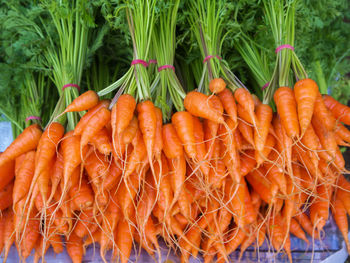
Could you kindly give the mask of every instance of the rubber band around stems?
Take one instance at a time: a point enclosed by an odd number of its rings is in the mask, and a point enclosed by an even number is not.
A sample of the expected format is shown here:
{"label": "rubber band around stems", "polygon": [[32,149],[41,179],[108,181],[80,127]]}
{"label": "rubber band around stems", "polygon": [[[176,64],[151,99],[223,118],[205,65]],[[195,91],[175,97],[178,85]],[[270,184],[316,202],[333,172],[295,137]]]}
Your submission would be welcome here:
{"label": "rubber band around stems", "polygon": [[220,56],[216,55],[209,55],[205,57],[203,61],[203,63],[206,63],[209,59],[216,58],[220,60],[222,59]]}
{"label": "rubber band around stems", "polygon": [[275,51],[275,53],[277,53],[282,50],[285,49],[289,49],[293,51],[294,51],[294,47],[288,44],[283,44],[285,45],[278,46]]}
{"label": "rubber band around stems", "polygon": [[149,59],[148,65],[153,64],[157,64],[157,60],[153,59],[151,59],[150,61]]}
{"label": "rubber band around stems", "polygon": [[62,87],[62,91],[65,91],[63,90],[69,87],[73,87],[77,89],[79,93],[80,91],[80,86],[76,84],[68,83],[70,84],[67,84]]}
{"label": "rubber band around stems", "polygon": [[143,65],[144,67],[148,67],[148,63],[145,61],[141,59],[136,59],[131,62],[131,66],[139,64]]}
{"label": "rubber band around stems", "polygon": [[28,116],[25,120],[26,122],[30,120],[37,120],[41,122],[42,120],[40,117],[36,116]]}
{"label": "rubber band around stems", "polygon": [[262,90],[266,89],[270,84],[270,82],[267,82],[267,83],[263,85]]}
{"label": "rubber band around stems", "polygon": [[173,69],[171,70],[175,71],[175,67],[171,65],[165,65],[158,67],[158,72],[159,72],[165,69]]}

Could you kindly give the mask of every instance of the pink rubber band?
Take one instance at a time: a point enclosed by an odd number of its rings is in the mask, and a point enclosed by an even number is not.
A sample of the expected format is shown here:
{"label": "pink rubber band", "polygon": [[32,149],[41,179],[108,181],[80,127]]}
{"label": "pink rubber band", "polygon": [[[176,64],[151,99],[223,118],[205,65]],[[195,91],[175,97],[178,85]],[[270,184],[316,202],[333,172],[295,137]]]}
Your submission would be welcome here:
{"label": "pink rubber band", "polygon": [[209,59],[216,58],[220,60],[222,59],[220,56],[216,55],[208,55],[208,57],[207,55],[203,61],[203,63],[206,63]]}
{"label": "pink rubber band", "polygon": [[145,61],[141,59],[136,59],[132,61],[131,64],[132,65],[140,64],[144,66],[144,67],[148,67],[148,63]]}
{"label": "pink rubber band", "polygon": [[263,90],[269,86],[270,84],[270,82],[268,82],[262,87],[262,91]]}
{"label": "pink rubber band", "polygon": [[275,51],[275,53],[277,53],[283,49],[289,49],[294,51],[294,47],[288,44],[283,44],[285,45],[278,46]]}
{"label": "pink rubber band", "polygon": [[174,72],[175,70],[174,66],[170,65],[164,65],[159,67],[158,68],[158,72],[159,72],[165,69],[172,69]]}
{"label": "pink rubber band", "polygon": [[157,60],[153,59],[151,59],[150,61],[149,59],[148,65],[151,64],[157,64]]}
{"label": "pink rubber band", "polygon": [[62,87],[62,92],[65,88],[72,87],[73,87],[77,89],[79,93],[80,91],[80,86],[76,84],[70,84],[72,83],[68,84],[67,84]]}
{"label": "pink rubber band", "polygon": [[37,120],[41,122],[42,119],[40,117],[36,116],[28,116],[25,120],[26,122],[30,120]]}

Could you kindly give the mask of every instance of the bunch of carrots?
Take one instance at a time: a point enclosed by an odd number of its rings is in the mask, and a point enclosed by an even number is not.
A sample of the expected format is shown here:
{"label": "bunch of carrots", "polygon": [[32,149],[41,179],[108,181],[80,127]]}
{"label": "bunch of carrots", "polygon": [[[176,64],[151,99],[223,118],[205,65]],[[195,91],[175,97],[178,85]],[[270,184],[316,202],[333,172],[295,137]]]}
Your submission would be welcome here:
{"label": "bunch of carrots", "polygon": [[1,234],[0,246],[6,260],[11,244],[16,244],[21,260],[25,260],[34,248],[36,263],[51,245],[56,253],[62,252],[64,244],[73,262],[81,262],[87,245],[99,243],[102,260],[109,249],[113,251],[113,259],[127,262],[135,242],[152,256],[160,255],[159,237],[163,238],[168,246],[179,252],[182,262],[188,262],[190,256],[197,257],[200,252],[206,262],[212,262],[215,256],[218,262],[229,262],[229,255],[240,246],[241,255],[249,245],[261,246],[266,239],[277,252],[284,250],[291,262],[290,233],[308,243],[305,232],[313,238],[318,238],[328,218],[330,208],[349,250],[347,213],[350,213],[350,184],[344,177],[345,163],[338,146],[349,146],[350,132],[343,124],[350,125],[350,108],[341,104],[328,95],[321,96],[316,83],[310,79],[299,80],[293,88],[279,87],[274,95],[277,112],[242,87],[231,92],[221,77],[210,81],[210,96],[193,90],[184,99],[185,110],[174,113],[169,123],[163,123],[161,110],[148,99],[137,103],[132,95],[122,94],[112,106],[108,100],[100,100],[95,91],[88,91],[79,96],[65,109],[64,113],[87,111],[72,131],[65,132],[64,127],[57,122],[50,123],[43,132],[36,123],[25,129],[0,156],[0,183]]}

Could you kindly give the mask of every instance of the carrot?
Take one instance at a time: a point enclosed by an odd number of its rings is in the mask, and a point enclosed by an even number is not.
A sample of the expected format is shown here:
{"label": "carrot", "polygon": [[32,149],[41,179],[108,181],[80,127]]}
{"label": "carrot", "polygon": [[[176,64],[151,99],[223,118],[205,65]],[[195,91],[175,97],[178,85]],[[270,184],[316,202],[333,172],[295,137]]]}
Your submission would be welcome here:
{"label": "carrot", "polygon": [[13,182],[10,182],[5,188],[0,191],[0,212],[4,210],[10,206],[11,206],[13,202],[12,198],[14,185]]}
{"label": "carrot", "polygon": [[245,230],[242,230],[241,228],[238,228],[234,229],[228,238],[228,240],[226,244],[225,243],[226,251],[227,255],[228,255],[237,249],[238,247],[243,241],[245,237]]}
{"label": "carrot", "polygon": [[170,177],[173,193],[174,191],[173,204],[178,200],[178,199],[180,195],[181,191],[184,186],[186,171],[186,162],[184,156],[180,156],[174,159],[170,159],[169,158],[168,163],[170,170]]}
{"label": "carrot", "polygon": [[266,169],[266,177],[272,182],[277,185],[278,185],[279,189],[280,190],[282,194],[287,194],[287,182],[286,177],[283,172],[281,168],[280,168],[273,163],[269,163],[267,161],[264,165],[264,166]]}
{"label": "carrot", "polygon": [[134,228],[130,225],[126,219],[121,219],[118,224],[117,229],[116,243],[119,250],[120,255],[119,255],[121,263],[127,263],[130,255],[133,243]]}
{"label": "carrot", "polygon": [[157,125],[157,116],[154,104],[150,101],[148,100],[138,104],[137,107],[139,126],[140,129],[142,134],[144,143],[146,147],[149,162],[152,168],[152,160],[154,151],[155,137]]}
{"label": "carrot", "polygon": [[35,151],[31,151],[27,153],[26,153],[22,164],[17,174],[16,173],[16,178],[14,182],[13,197],[13,201],[14,205],[19,201],[26,196],[29,190],[32,179],[34,174],[35,164]]}
{"label": "carrot", "polygon": [[163,148],[162,128],[163,126],[163,117],[161,109],[157,107],[155,107],[156,119],[156,125],[155,138],[154,149],[155,157],[158,162],[160,162],[162,152]]}
{"label": "carrot", "polygon": [[132,173],[127,179],[123,180],[122,181],[118,189],[118,196],[117,194],[118,202],[116,202],[120,205],[122,212],[125,218],[128,218],[128,214],[131,206],[137,193],[139,184],[139,177],[136,173]]}
{"label": "carrot", "polygon": [[195,127],[194,131],[194,135],[196,151],[196,159],[200,165],[200,169],[206,177],[209,173],[210,167],[209,168],[209,163],[206,159],[206,149],[204,141],[204,134],[203,125],[201,121],[200,121],[198,117],[192,116],[193,122],[193,127]]}
{"label": "carrot", "polygon": [[109,168],[108,174],[109,175],[105,177],[102,183],[102,189],[104,190],[111,190],[119,181],[121,174],[122,176],[122,171],[119,167],[119,166],[114,163],[116,162],[112,162]]}
{"label": "carrot", "polygon": [[243,108],[248,114],[249,115],[253,125],[256,126],[256,118],[254,112],[255,107],[253,98],[249,91],[243,88],[239,88],[235,90],[234,95],[235,98],[239,105],[243,107]]}
{"label": "carrot", "polygon": [[322,98],[322,95],[318,92],[317,94],[315,103],[314,108],[314,117],[322,121],[323,124],[328,130],[333,131],[336,125],[336,120],[332,114],[326,106]]}
{"label": "carrot", "polygon": [[241,183],[237,184],[233,184],[232,180],[229,178],[226,179],[225,188],[225,194],[234,218],[235,222],[239,228],[243,228],[245,225],[245,216],[246,212],[245,203],[245,197],[246,193],[245,190],[244,179]]}
{"label": "carrot", "polygon": [[314,201],[310,207],[310,218],[312,223],[316,228],[319,232],[323,228],[327,221],[329,216],[330,194],[330,190],[324,185],[319,185],[317,188],[317,196],[316,196]]}
{"label": "carrot", "polygon": [[246,182],[245,184],[245,180],[242,180],[242,182],[244,186],[245,195],[244,196],[245,200],[244,198],[245,213],[246,211],[244,220],[247,226],[255,222],[257,218],[258,213],[258,209],[255,209],[254,205],[253,205],[249,191]]}
{"label": "carrot", "polygon": [[292,138],[298,138],[300,134],[299,124],[298,119],[295,96],[293,90],[288,87],[279,87],[274,94],[274,100],[276,104],[277,111],[280,116],[282,124],[285,129],[288,136]]}
{"label": "carrot", "polygon": [[209,86],[209,90],[213,93],[220,93],[226,88],[226,84],[224,80],[221,78],[215,78],[211,80],[210,79]]}
{"label": "carrot", "polygon": [[335,131],[337,135],[339,135],[340,138],[346,142],[350,143],[350,132],[345,126],[340,123],[336,123],[336,126]]}
{"label": "carrot", "polygon": [[240,120],[238,120],[238,128],[241,134],[247,142],[248,141],[251,145],[255,145],[254,144],[253,130],[252,127]]}
{"label": "carrot", "polygon": [[330,96],[328,95],[323,95],[323,100],[326,106],[332,113],[335,118],[344,123],[347,125],[350,125],[350,108],[347,106],[340,103]]}
{"label": "carrot", "polygon": [[294,86],[294,91],[295,99],[297,103],[297,109],[300,127],[302,136],[309,125],[314,111],[314,107],[317,96],[319,93],[317,83],[311,79],[307,78],[306,79],[302,79],[296,82]]}
{"label": "carrot", "polygon": [[95,135],[110,121],[111,115],[110,111],[106,108],[102,108],[94,114],[87,123],[81,135],[81,148],[88,144]]}
{"label": "carrot", "polygon": [[225,88],[224,90],[217,94],[223,106],[225,111],[234,123],[237,124],[237,108],[236,103],[234,99],[234,97],[232,93],[229,89]]}
{"label": "carrot", "polygon": [[14,216],[12,209],[8,209],[4,215],[5,224],[4,228],[4,232],[2,234],[4,241],[4,253],[3,258],[4,256],[3,262],[5,263],[7,260],[9,252],[11,247],[14,242],[15,238],[15,228],[13,220],[13,216]]}
{"label": "carrot", "polygon": [[254,144],[258,152],[262,152],[264,148],[269,131],[270,125],[272,120],[272,116],[273,114],[272,109],[269,105],[265,104],[261,104],[256,108],[255,115],[256,113],[257,123],[257,129],[254,133]]}
{"label": "carrot", "polygon": [[110,101],[108,100],[101,100],[97,105],[92,108],[85,114],[83,116],[79,121],[74,130],[74,135],[81,135],[84,130],[87,123],[88,123],[92,116],[94,116],[96,112],[97,112],[102,108],[108,108]]}
{"label": "carrot", "polygon": [[94,214],[93,209],[89,209],[80,212],[77,222],[73,231],[76,236],[83,239],[84,237],[93,233],[97,230],[98,226],[94,219]]}
{"label": "carrot", "polygon": [[318,120],[315,118],[312,119],[312,124],[316,134],[317,134],[318,137],[323,148],[324,149],[325,149],[330,156],[334,157],[336,152],[337,144],[334,135],[333,131],[328,131],[324,125]]}
{"label": "carrot", "polygon": [[349,215],[350,215],[350,194],[347,190],[337,189],[336,196],[336,198],[342,201],[344,207]]}
{"label": "carrot", "polygon": [[308,245],[309,243],[309,242],[303,230],[297,221],[293,218],[291,220],[290,227],[290,231],[292,234],[300,239],[304,240]]}
{"label": "carrot", "polygon": [[29,151],[34,150],[35,150],[38,144],[42,134],[42,132],[40,128],[37,124],[32,124],[34,125],[31,125],[25,129],[23,131],[11,144],[0,156],[0,167],[5,164],[5,163],[15,159],[19,156]]}
{"label": "carrot", "polygon": [[183,147],[174,127],[172,124],[167,124],[163,126],[162,132],[164,145],[163,149],[165,154],[167,158],[172,159],[183,155]]}
{"label": "carrot", "polygon": [[91,188],[85,178],[83,178],[80,183],[79,185],[79,183],[71,187],[70,190],[71,203],[73,204],[72,207],[75,210],[84,210],[92,206],[94,199],[93,193]]}
{"label": "carrot", "polygon": [[64,195],[68,189],[67,188],[70,178],[74,170],[80,165],[81,161],[81,157],[82,153],[80,152],[81,146],[80,148],[81,142],[81,138],[82,137],[73,135],[73,131],[69,131],[71,132],[66,133],[61,145],[62,149],[63,161],[63,178],[64,186],[62,190]]}
{"label": "carrot", "polygon": [[259,168],[259,172],[258,170],[254,170],[247,174],[245,177],[249,183],[253,188],[265,202],[269,204],[275,200],[275,195],[277,194],[278,186],[273,184],[268,180],[266,178],[263,174],[265,174],[263,170],[260,170],[263,168]]}
{"label": "carrot", "polygon": [[[100,187],[101,183],[106,177],[107,173],[108,175],[109,164],[106,159],[104,155],[100,154],[99,152],[95,152],[90,155],[87,158],[84,166],[88,176],[93,185],[97,186],[95,187]],[[78,179],[81,176],[79,175]]]}
{"label": "carrot", "polygon": [[147,150],[143,139],[140,130],[138,130],[136,135],[133,140],[132,145],[133,143],[134,148],[127,160],[124,174],[124,178],[128,178],[128,176],[134,172],[136,168],[141,162],[146,155],[147,154]]}
{"label": "carrot", "polygon": [[273,152],[276,141],[272,135],[270,134],[268,134],[263,150],[261,152],[255,151],[255,157],[257,162],[257,166],[260,166],[268,157],[272,150]]}
{"label": "carrot", "polygon": [[184,146],[184,148],[186,152],[191,159],[195,159],[196,157],[196,149],[194,133],[193,119],[191,114],[185,111],[180,111],[182,112],[176,112],[172,117],[172,122],[181,141]]}
{"label": "carrot", "polygon": [[96,92],[92,90],[89,90],[82,94],[78,97],[73,100],[67,107],[64,112],[66,113],[69,112],[76,112],[88,110],[92,108],[98,104],[99,100],[99,98]]}
{"label": "carrot", "polygon": [[312,177],[307,171],[304,167],[300,167],[300,179],[301,185],[304,189],[311,190],[311,191],[315,189],[315,183]]}
{"label": "carrot", "polygon": [[336,199],[333,203],[331,207],[332,207],[332,211],[334,218],[335,221],[343,237],[348,251],[350,251],[350,243],[348,237],[348,221],[345,208],[342,201],[340,199]]}
{"label": "carrot", "polygon": [[[40,222],[39,218],[32,218],[31,217],[26,225],[22,241],[19,246],[20,246],[20,253],[23,259],[25,260],[30,254],[40,236],[40,232],[39,226],[40,228]],[[32,217],[34,214],[33,212]]]}
{"label": "carrot", "polygon": [[128,94],[122,94],[118,99],[115,105],[113,106],[112,111],[112,122],[111,120],[112,127],[115,127],[115,131],[117,134],[121,134],[127,127],[130,123],[133,118],[135,109],[136,107],[136,102],[133,96],[132,96]]}
{"label": "carrot", "polygon": [[106,128],[104,127],[93,136],[90,141],[91,141],[91,144],[101,153],[105,155],[109,155],[112,151],[112,145]]}
{"label": "carrot", "polygon": [[195,116],[200,117],[219,123],[223,123],[224,119],[222,115],[217,111],[215,109],[208,97],[204,94],[196,91],[190,91],[186,96],[184,100],[184,105],[186,110],[190,113]]}
{"label": "carrot", "polygon": [[[2,165],[1,167],[0,165],[0,191],[4,189],[13,179],[15,176],[15,162],[14,160],[10,160]],[[2,154],[3,153],[0,153],[0,159]]]}
{"label": "carrot", "polygon": [[220,188],[227,174],[226,169],[225,163],[224,162],[221,158],[221,143],[216,143],[214,144],[214,148],[212,158],[211,165],[209,173],[209,177],[207,179],[208,183],[215,189],[216,188]]}
{"label": "carrot", "polygon": [[133,137],[134,138],[139,127],[138,126],[138,119],[134,115],[129,124],[124,130],[122,134],[123,135],[123,139],[122,139],[124,144],[126,145],[132,142]]}
{"label": "carrot", "polygon": [[67,239],[66,246],[67,252],[71,259],[73,263],[77,263],[82,262],[83,254],[84,256],[83,240],[79,237],[73,232],[74,233],[71,233]]}
{"label": "carrot", "polygon": [[[162,168],[160,172],[160,164],[156,164],[154,168],[155,170],[155,175],[159,174],[160,179],[158,180],[160,183],[159,189],[160,191],[159,195],[158,204],[164,211],[167,211],[171,203],[171,200],[173,195],[171,185],[170,174],[169,176],[168,162],[164,154],[162,154],[161,159],[162,164],[161,165]],[[159,173],[162,172],[162,174]]]}
{"label": "carrot", "polygon": [[5,243],[3,232],[4,234],[6,219],[6,215],[7,211],[0,214],[0,234],[1,232],[0,239],[0,253],[2,253],[4,245],[4,241]]}
{"label": "carrot", "polygon": [[58,186],[63,176],[63,162],[62,147],[60,147],[59,151],[56,158],[55,162],[52,168],[51,179],[51,191],[49,199],[48,197],[48,202],[50,202],[51,201]]}
{"label": "carrot", "polygon": [[241,165],[240,170],[241,168],[240,174],[241,172],[241,176],[245,176],[255,167],[256,163],[256,161],[254,157],[254,151],[252,150],[247,150],[249,151],[242,152],[240,155],[240,161]]}

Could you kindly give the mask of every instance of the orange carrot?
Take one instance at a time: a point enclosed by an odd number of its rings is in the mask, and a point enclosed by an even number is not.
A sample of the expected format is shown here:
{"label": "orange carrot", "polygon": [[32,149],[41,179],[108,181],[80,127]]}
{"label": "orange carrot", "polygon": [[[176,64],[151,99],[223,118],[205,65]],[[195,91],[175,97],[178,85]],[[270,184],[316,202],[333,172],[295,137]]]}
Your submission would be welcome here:
{"label": "orange carrot", "polygon": [[14,186],[13,182],[10,182],[5,188],[0,191],[0,212],[4,210],[10,206],[11,206],[13,202],[12,198],[13,192],[13,186]]}
{"label": "orange carrot", "polygon": [[180,156],[178,157],[173,159],[169,159],[168,162],[171,174],[170,176],[172,187],[174,193],[173,204],[177,201],[180,195],[181,191],[184,186],[186,171],[186,162],[184,156]]}
{"label": "orange carrot", "polygon": [[[15,176],[15,162],[14,160],[10,160],[2,165],[0,168],[0,191],[4,189],[13,179]],[[2,155],[0,152],[0,156]]]}
{"label": "orange carrot", "polygon": [[14,181],[13,198],[13,203],[15,204],[19,201],[26,196],[29,190],[32,179],[34,174],[35,162],[35,151],[31,151],[27,153],[26,154],[21,167],[16,175],[16,180]]}
{"label": "orange carrot", "polygon": [[323,125],[329,130],[331,131],[335,128],[336,124],[336,120],[332,114],[326,106],[322,98],[322,95],[318,92],[315,103],[314,110],[314,117],[322,121]]}
{"label": "orange carrot", "polygon": [[95,232],[98,227],[97,222],[95,222],[94,213],[92,209],[87,209],[89,210],[81,211],[81,214],[80,212],[79,217],[76,225],[73,231],[75,235],[82,239],[86,236],[91,234]]}
{"label": "orange carrot", "polygon": [[236,103],[234,99],[234,97],[232,93],[229,89],[226,88],[218,94],[218,96],[223,106],[225,111],[231,119],[236,125],[237,122],[237,108]]}
{"label": "orange carrot", "polygon": [[272,109],[269,105],[265,104],[261,104],[256,108],[255,115],[256,113],[257,123],[257,130],[254,131],[254,144],[258,152],[261,152],[264,148],[272,119]]}
{"label": "orange carrot", "polygon": [[273,138],[275,137],[270,134],[268,134],[263,150],[261,152],[255,151],[255,157],[257,162],[257,166],[260,166],[268,157],[271,152],[274,151],[274,148],[276,140]]}
{"label": "orange carrot", "polygon": [[5,243],[4,237],[4,233],[3,235],[5,228],[6,218],[6,214],[7,212],[8,211],[4,212],[0,215],[0,234],[1,232],[0,239],[0,252],[2,253],[4,246],[4,241]]}
{"label": "orange carrot", "polygon": [[333,203],[331,207],[332,207],[332,211],[334,218],[335,221],[343,237],[348,251],[350,251],[350,243],[348,237],[348,221],[345,208],[342,201],[340,199],[336,199]]}
{"label": "orange carrot", "polygon": [[15,159],[19,156],[29,151],[34,150],[35,150],[38,144],[42,134],[41,130],[37,124],[32,124],[34,125],[31,125],[25,129],[23,131],[11,144],[0,156],[0,167],[5,164],[5,163]]}
{"label": "orange carrot", "polygon": [[209,163],[206,159],[206,149],[204,141],[204,134],[203,125],[199,119],[199,118],[194,116],[192,117],[193,121],[193,126],[195,127],[194,132],[195,143],[196,151],[196,159],[200,165],[200,169],[206,177],[209,173]]}
{"label": "orange carrot", "polygon": [[259,173],[256,169],[247,174],[245,177],[249,183],[253,188],[265,202],[269,204],[274,201],[276,193],[277,195],[278,186],[273,184],[268,180],[266,178],[264,175],[265,174],[264,170],[261,169],[263,168],[259,168]]}
{"label": "orange carrot", "polygon": [[309,244],[309,242],[303,230],[297,221],[293,218],[291,219],[290,228],[290,232],[297,237],[303,240],[308,244]]}
{"label": "orange carrot", "polygon": [[136,106],[136,102],[133,96],[132,96],[128,94],[122,94],[118,99],[115,105],[113,106],[112,111],[112,127],[116,128],[115,132],[120,135],[127,127],[130,123],[134,115],[134,113]]}
{"label": "orange carrot", "polygon": [[241,176],[245,176],[255,167],[256,163],[256,161],[254,157],[254,151],[252,150],[247,150],[249,151],[242,152],[240,156],[241,170]]}
{"label": "orange carrot", "polygon": [[119,250],[119,255],[121,263],[127,263],[130,255],[133,243],[134,227],[130,225],[126,219],[121,219],[118,224],[117,229],[116,243]]}
{"label": "orange carrot", "polygon": [[110,101],[108,100],[102,100],[95,106],[88,111],[79,121],[74,130],[74,135],[81,135],[84,130],[86,125],[89,121],[92,116],[102,108],[108,108]]}
{"label": "orange carrot", "polygon": [[295,99],[297,103],[297,110],[301,132],[302,136],[309,125],[314,111],[314,107],[317,96],[319,94],[318,87],[315,81],[311,79],[307,78],[308,79],[302,79],[296,82],[294,86],[294,91]]}
{"label": "orange carrot", "polygon": [[204,118],[213,121],[213,122],[222,123],[224,122],[223,116],[218,112],[217,112],[209,99],[205,94],[195,91],[190,91],[186,96],[184,100],[184,105],[186,110],[195,116]]}
{"label": "orange carrot", "polygon": [[76,112],[88,110],[92,108],[98,104],[99,100],[99,98],[96,92],[92,90],[89,90],[82,94],[78,97],[72,101],[72,103],[68,105],[64,112],[66,113],[69,112]]}
{"label": "orange carrot", "polygon": [[274,101],[275,101],[278,113],[280,116],[282,124],[285,129],[288,136],[292,138],[298,138],[300,134],[299,124],[298,119],[295,96],[293,90],[288,87],[279,87],[274,94]]}
{"label": "orange carrot", "polygon": [[330,96],[328,95],[323,95],[323,100],[326,106],[332,113],[335,118],[344,123],[347,125],[350,125],[350,108],[347,106],[340,103]]}
{"label": "orange carrot", "polygon": [[193,119],[191,114],[185,111],[181,111],[183,112],[176,112],[172,117],[172,122],[181,141],[184,146],[184,148],[186,152],[191,159],[195,159],[196,155],[196,150],[194,132]]}
{"label": "orange carrot", "polygon": [[40,228],[40,222],[39,218],[34,218],[33,216],[31,217],[26,225],[25,230],[23,234],[23,238],[19,248],[21,249],[20,253],[23,259],[26,259],[30,254],[40,236],[40,232],[39,226]]}
{"label": "orange carrot", "polygon": [[246,140],[252,145],[254,145],[253,132],[253,128],[244,122],[240,120],[238,120],[238,128],[241,134],[244,138]]}
{"label": "orange carrot", "polygon": [[88,144],[95,135],[110,121],[111,115],[110,111],[106,108],[102,108],[94,114],[86,124],[81,136],[81,148]]}
{"label": "orange carrot", "polygon": [[337,144],[334,135],[333,131],[328,131],[326,127],[317,119],[316,118],[312,118],[312,125],[319,139],[323,149],[325,149],[330,156],[334,157],[336,152]]}
{"label": "orange carrot", "polygon": [[4,253],[3,258],[4,256],[3,262],[6,262],[9,252],[11,247],[14,242],[15,238],[15,234],[14,232],[15,228],[13,220],[14,214],[12,210],[13,209],[8,209],[4,215],[5,224],[4,231],[2,234],[3,235],[4,243]]}
{"label": "orange carrot", "polygon": [[152,166],[152,160],[154,152],[155,137],[157,125],[157,116],[154,104],[150,101],[148,100],[138,104],[137,107],[139,126],[140,130],[142,133],[143,140],[146,147],[149,162]]}
{"label": "orange carrot", "polygon": [[109,155],[112,151],[112,145],[106,128],[103,128],[94,135],[90,140],[92,145],[101,153],[105,155]]}
{"label": "orange carrot", "polygon": [[253,125],[256,126],[256,118],[254,112],[255,107],[253,98],[249,91],[243,88],[239,88],[235,90],[234,95],[235,98],[239,105],[243,107],[243,108],[248,114],[249,115]]}
{"label": "orange carrot", "polygon": [[102,183],[102,189],[104,190],[111,190],[119,181],[121,174],[122,176],[122,171],[119,167],[119,166],[114,163],[116,162],[112,162],[109,168],[108,174],[109,175],[105,177]]}
{"label": "orange carrot", "polygon": [[220,93],[226,88],[226,84],[224,80],[221,78],[216,78],[212,79],[209,83],[209,90],[213,93]]}
{"label": "orange carrot", "polygon": [[[147,150],[143,139],[140,130],[138,130],[136,135],[134,138],[132,143],[134,147],[133,151],[132,151],[127,160],[124,175],[126,179],[130,174],[134,172],[137,167],[141,162],[146,155],[147,154]],[[147,157],[150,158],[150,156]]]}
{"label": "orange carrot", "polygon": [[135,115],[133,117],[129,124],[125,129],[122,134],[123,136],[123,143],[126,145],[132,142],[133,137],[134,138],[139,127],[138,126],[138,120]]}
{"label": "orange carrot", "polygon": [[83,254],[84,256],[83,240],[79,237],[73,232],[74,233],[71,233],[67,239],[66,246],[67,252],[71,259],[73,263],[78,263],[82,262]]}
{"label": "orange carrot", "polygon": [[[278,185],[279,189],[283,194],[287,194],[287,182],[286,177],[283,172],[282,169],[277,166],[273,163],[269,163],[267,161],[264,165],[266,168],[266,173],[267,171],[266,177],[272,182],[277,185]],[[272,158],[273,161],[276,161],[274,160],[276,159]]]}
{"label": "orange carrot", "polygon": [[172,159],[183,155],[183,147],[174,127],[172,124],[167,124],[163,126],[163,130],[162,130],[164,146],[163,148],[164,152],[167,157],[167,158]]}
{"label": "orange carrot", "polygon": [[155,138],[154,149],[155,157],[157,161],[160,161],[161,155],[163,148],[162,128],[163,126],[163,118],[161,109],[157,107],[155,107],[156,119],[156,125]]}
{"label": "orange carrot", "polygon": [[330,197],[330,189],[324,185],[319,185],[317,188],[317,196],[316,196],[314,201],[310,207],[310,218],[312,223],[316,228],[319,232],[323,228],[327,221],[329,216]]}
{"label": "orange carrot", "polygon": [[70,190],[71,203],[73,204],[74,210],[84,210],[92,206],[94,199],[93,193],[91,188],[85,178],[83,178],[80,183],[77,184],[71,187]]}

